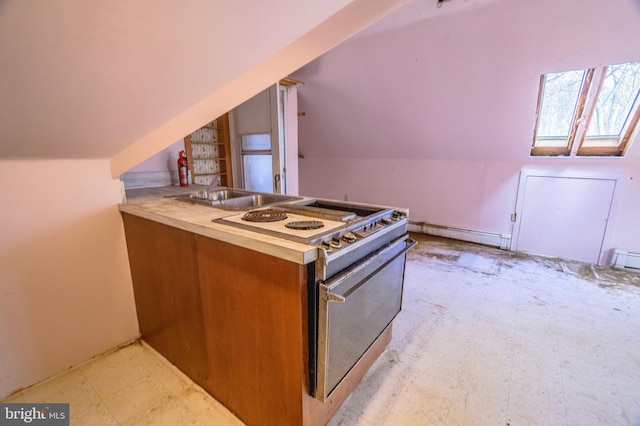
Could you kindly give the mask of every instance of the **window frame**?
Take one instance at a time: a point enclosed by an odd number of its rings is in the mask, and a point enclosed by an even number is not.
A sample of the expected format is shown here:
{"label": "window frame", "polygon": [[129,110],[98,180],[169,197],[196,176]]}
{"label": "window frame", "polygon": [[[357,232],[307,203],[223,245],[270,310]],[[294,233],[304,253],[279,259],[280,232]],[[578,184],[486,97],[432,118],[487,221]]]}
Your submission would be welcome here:
{"label": "window frame", "polygon": [[605,80],[609,66],[600,66],[585,70],[583,79],[576,104],[566,145],[557,147],[547,147],[535,146],[538,141],[537,134],[545,86],[546,74],[541,75],[540,79],[534,128],[530,156],[535,157],[545,156],[552,157],[624,157],[632,141],[637,135],[640,128],[640,94],[636,99],[629,112],[629,117],[618,137],[614,138],[594,138],[605,140],[617,140],[617,145],[585,146],[586,134]]}

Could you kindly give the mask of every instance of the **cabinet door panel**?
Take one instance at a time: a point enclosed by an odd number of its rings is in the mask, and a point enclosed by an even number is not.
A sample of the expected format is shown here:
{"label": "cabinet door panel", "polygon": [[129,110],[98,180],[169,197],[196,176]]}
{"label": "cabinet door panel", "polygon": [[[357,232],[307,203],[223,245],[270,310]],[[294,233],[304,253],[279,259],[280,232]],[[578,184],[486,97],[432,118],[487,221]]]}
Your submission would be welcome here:
{"label": "cabinet door panel", "polygon": [[194,237],[191,233],[127,214],[123,214],[127,244],[129,255],[137,313],[142,338],[197,383],[201,384],[208,375],[208,367],[204,337],[204,331],[198,279]]}
{"label": "cabinet door panel", "polygon": [[248,424],[298,425],[302,418],[302,389],[304,381],[306,342],[306,270],[304,266],[212,239],[196,235],[198,259],[209,366],[211,374],[205,389]]}

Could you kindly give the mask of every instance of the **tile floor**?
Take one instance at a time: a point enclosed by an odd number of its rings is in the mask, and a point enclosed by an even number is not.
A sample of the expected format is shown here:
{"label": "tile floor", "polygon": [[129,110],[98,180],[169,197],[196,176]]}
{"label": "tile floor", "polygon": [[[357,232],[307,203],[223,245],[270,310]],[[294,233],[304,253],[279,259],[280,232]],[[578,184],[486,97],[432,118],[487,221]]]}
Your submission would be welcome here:
{"label": "tile floor", "polygon": [[70,402],[70,424],[75,426],[96,425],[172,425],[244,425],[236,417],[146,344],[135,343],[100,357],[13,395],[3,402]]}
{"label": "tile floor", "polygon": [[[409,255],[406,272],[404,308],[394,323],[393,341],[331,421],[330,425],[392,426],[399,425],[625,425],[640,426],[640,273],[620,271],[555,259],[521,255],[476,245],[417,235],[420,245]],[[71,402],[71,425],[237,425],[243,424],[145,344],[134,344],[75,368],[8,398],[12,402]]]}

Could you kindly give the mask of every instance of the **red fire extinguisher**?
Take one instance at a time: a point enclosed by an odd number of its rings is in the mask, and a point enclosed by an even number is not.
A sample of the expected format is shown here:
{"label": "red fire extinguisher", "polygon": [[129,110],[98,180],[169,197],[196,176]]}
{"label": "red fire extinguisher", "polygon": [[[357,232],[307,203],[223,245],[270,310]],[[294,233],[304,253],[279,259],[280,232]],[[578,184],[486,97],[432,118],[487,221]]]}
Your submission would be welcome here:
{"label": "red fire extinguisher", "polygon": [[179,158],[177,162],[179,174],[179,178],[180,186],[185,187],[189,186],[188,179],[188,174],[187,159],[185,156],[185,151],[179,151]]}

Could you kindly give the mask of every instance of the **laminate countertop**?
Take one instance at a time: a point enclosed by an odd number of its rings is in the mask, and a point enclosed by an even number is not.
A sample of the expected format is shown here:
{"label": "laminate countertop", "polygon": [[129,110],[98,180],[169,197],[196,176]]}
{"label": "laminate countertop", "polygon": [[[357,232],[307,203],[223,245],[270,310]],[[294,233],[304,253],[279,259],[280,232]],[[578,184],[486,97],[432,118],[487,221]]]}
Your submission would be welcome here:
{"label": "laminate countertop", "polygon": [[310,245],[295,242],[260,233],[212,222],[212,220],[236,215],[242,212],[225,210],[176,200],[173,196],[190,193],[199,190],[206,189],[207,185],[192,185],[188,187],[171,186],[163,187],[132,189],[126,190],[126,201],[119,205],[119,210],[123,213],[127,213],[170,226],[229,243],[300,264],[307,264],[317,259],[317,248]]}

